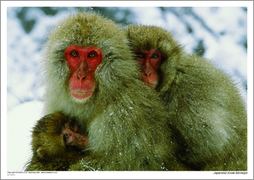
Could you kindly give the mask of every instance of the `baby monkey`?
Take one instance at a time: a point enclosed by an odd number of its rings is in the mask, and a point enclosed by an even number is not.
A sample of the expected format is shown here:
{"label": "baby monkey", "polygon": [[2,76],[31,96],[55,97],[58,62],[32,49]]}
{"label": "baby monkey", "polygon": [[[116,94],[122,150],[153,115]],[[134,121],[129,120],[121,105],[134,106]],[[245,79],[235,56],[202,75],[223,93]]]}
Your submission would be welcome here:
{"label": "baby monkey", "polygon": [[59,112],[47,115],[40,119],[37,123],[32,132],[32,139],[33,137],[32,145],[33,157],[29,164],[26,168],[26,171],[41,170],[52,170],[63,171],[68,169],[69,165],[77,161],[86,154],[82,151],[88,146],[88,138],[86,134],[81,132],[80,131],[77,124],[75,120],[70,118]]}
{"label": "baby monkey", "polygon": [[59,137],[62,139],[63,139],[66,146],[72,146],[76,147],[81,150],[85,149],[88,145],[88,137],[86,135],[80,134],[79,129],[74,119],[69,122],[65,123],[64,128],[62,128],[62,132],[63,138]]}

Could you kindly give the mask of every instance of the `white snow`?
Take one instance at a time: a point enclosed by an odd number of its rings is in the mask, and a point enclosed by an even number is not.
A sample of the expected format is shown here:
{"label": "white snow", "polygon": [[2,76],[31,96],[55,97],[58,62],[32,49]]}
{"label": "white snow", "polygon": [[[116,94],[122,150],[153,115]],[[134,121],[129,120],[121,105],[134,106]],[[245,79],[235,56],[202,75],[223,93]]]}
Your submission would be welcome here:
{"label": "white snow", "polygon": [[30,143],[31,141],[31,137],[32,133],[31,132],[37,120],[41,119],[42,106],[42,102],[38,101],[30,101],[32,102],[27,102],[20,105],[11,110],[7,115],[7,167],[7,171],[22,171],[24,166],[29,159],[32,154]]}

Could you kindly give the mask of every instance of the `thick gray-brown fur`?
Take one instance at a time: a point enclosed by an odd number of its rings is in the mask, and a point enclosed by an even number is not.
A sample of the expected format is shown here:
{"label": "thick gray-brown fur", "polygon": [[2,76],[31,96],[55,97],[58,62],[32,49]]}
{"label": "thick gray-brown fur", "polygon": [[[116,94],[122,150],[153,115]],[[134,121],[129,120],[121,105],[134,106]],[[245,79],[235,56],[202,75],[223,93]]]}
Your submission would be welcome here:
{"label": "thick gray-brown fur", "polygon": [[[138,64],[134,59],[124,32],[113,22],[94,13],[86,12],[80,12],[75,15],[71,15],[62,21],[53,28],[49,35],[43,52],[44,56],[42,69],[45,88],[44,103],[44,114],[51,114],[61,112],[71,118],[75,119],[83,132],[88,134],[89,142],[89,146],[85,151],[86,155],[82,158],[77,163],[71,164],[69,170],[163,170],[178,170],[182,169],[181,165],[177,163],[174,153],[175,146],[171,136],[171,132],[167,127],[166,114],[156,94],[143,84],[140,80],[141,73]],[[95,87],[92,96],[84,102],[77,101],[71,96],[69,88],[69,80],[71,71],[65,59],[65,50],[69,45],[74,45],[86,47],[96,47],[101,49],[103,53],[102,62],[95,71]]]}
{"label": "thick gray-brown fur", "polygon": [[247,119],[246,106],[236,86],[230,78],[230,76],[224,73],[202,57],[187,54],[175,39],[171,33],[161,28],[153,26],[132,25],[126,28],[126,33],[130,42],[130,45],[133,51],[142,50],[150,50],[155,49],[159,50],[162,55],[162,63],[159,69],[159,82],[155,90],[165,104],[166,109],[168,113],[168,122],[174,129],[173,131],[179,146],[178,149],[178,158],[188,166],[195,170],[231,170],[229,171],[247,170]]}

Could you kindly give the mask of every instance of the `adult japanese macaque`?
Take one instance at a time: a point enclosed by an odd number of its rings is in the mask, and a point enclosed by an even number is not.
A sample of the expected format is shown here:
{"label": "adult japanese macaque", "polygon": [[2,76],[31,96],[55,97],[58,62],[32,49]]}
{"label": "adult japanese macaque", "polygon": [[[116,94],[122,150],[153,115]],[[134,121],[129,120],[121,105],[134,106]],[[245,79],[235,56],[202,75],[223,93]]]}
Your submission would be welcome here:
{"label": "adult japanese macaque", "polygon": [[[174,144],[171,134],[167,127],[166,114],[156,94],[140,80],[141,75],[138,63],[133,57],[132,53],[127,43],[126,33],[111,21],[93,13],[80,12],[75,15],[71,15],[56,26],[48,36],[48,40],[44,48],[43,73],[45,89],[44,102],[45,100],[44,113],[54,120],[60,121],[59,125],[52,123],[42,123],[49,120],[45,117],[38,122],[33,133],[35,138],[37,130],[44,134],[46,138],[42,135],[38,138],[33,139],[34,156],[38,156],[43,158],[32,158],[27,170],[51,170],[45,166],[52,167],[50,160],[45,163],[45,158],[58,151],[63,160],[64,152],[74,159],[69,163],[60,165],[52,170],[131,170],[184,170],[180,163],[176,162]],[[71,143],[76,135],[66,133],[68,125],[73,119],[79,129],[78,133],[80,138],[73,147]],[[74,157],[73,149],[76,145],[79,154]],[[48,143],[51,149],[46,148],[43,144]],[[55,137],[53,132],[48,133],[47,129],[55,131]],[[60,117],[58,112],[66,117],[66,122],[64,117]],[[80,151],[83,156],[79,158]],[[34,141],[39,141],[38,146]],[[38,162],[42,165],[37,166]]]}
{"label": "adult japanese macaque", "polygon": [[139,63],[143,72],[142,81],[149,87],[155,90],[165,104],[168,112],[168,119],[170,126],[174,127],[174,132],[179,148],[177,154],[178,159],[194,170],[229,170],[233,171],[240,170],[247,170],[247,116],[245,104],[238,91],[235,84],[231,81],[229,76],[219,70],[213,65],[206,60],[195,55],[188,55],[174,38],[172,34],[161,28],[153,26],[132,25],[125,29],[136,59]]}

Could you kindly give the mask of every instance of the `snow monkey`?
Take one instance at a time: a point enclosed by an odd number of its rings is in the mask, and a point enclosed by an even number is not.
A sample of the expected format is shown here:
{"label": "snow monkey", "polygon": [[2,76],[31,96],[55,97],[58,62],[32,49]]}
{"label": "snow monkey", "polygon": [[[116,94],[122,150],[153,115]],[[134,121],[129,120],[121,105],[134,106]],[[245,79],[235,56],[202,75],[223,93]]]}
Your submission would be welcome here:
{"label": "snow monkey", "polygon": [[44,171],[63,170],[61,171],[68,170],[69,165],[75,163],[87,154],[81,151],[88,146],[88,140],[87,135],[83,135],[79,130],[75,121],[70,119],[70,118],[59,112],[55,112],[57,113],[47,115],[40,119],[37,123],[32,132],[32,148],[33,154],[32,158],[28,164],[26,168],[27,171],[32,171],[34,170],[39,171],[46,170]]}
{"label": "snow monkey", "polygon": [[203,58],[193,55],[187,54],[174,38],[172,34],[161,28],[153,26],[132,25],[126,28],[126,32],[136,59],[139,63],[143,74],[141,79],[149,87],[158,93],[161,99],[166,105],[166,109],[168,113],[168,122],[173,128],[174,136],[178,144],[177,158],[193,170],[231,170],[229,171],[247,170],[247,116],[245,104],[230,77]]}
{"label": "snow monkey", "polygon": [[175,145],[171,132],[168,128],[166,118],[167,114],[156,93],[140,81],[141,74],[138,62],[135,60],[124,31],[113,22],[94,13],[88,12],[79,12],[75,15],[71,15],[56,25],[49,34],[47,43],[44,47],[43,74],[45,88],[44,103],[44,112],[46,116],[37,122],[33,132],[33,157],[27,166],[26,170],[72,170],[76,171],[91,170],[180,170],[186,169],[175,157]]}

